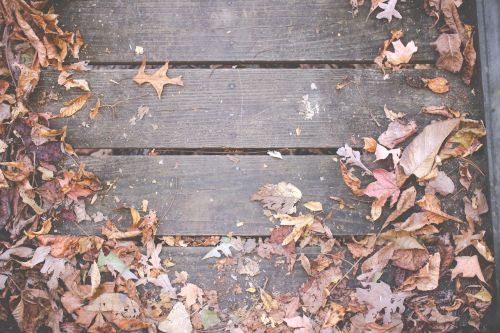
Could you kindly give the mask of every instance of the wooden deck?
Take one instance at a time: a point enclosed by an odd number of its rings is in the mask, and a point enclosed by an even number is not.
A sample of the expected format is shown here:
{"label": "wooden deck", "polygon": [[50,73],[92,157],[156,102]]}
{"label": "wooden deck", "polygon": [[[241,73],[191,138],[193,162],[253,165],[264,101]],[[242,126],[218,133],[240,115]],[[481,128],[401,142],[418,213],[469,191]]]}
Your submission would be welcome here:
{"label": "wooden deck", "polygon": [[[365,65],[372,62],[391,29],[401,28],[406,34],[404,41],[414,40],[419,49],[411,62],[422,64],[434,63],[436,56],[428,44],[437,38],[432,19],[426,16],[419,1],[401,2],[399,10],[405,18],[388,23],[377,20],[365,20],[369,6],[364,6],[356,18],[352,18],[349,0],[310,0],[182,1],[139,0],[126,5],[121,0],[55,1],[62,25],[73,30],[79,29],[89,45],[81,54],[81,60],[87,60],[101,68],[85,73],[75,73],[74,78],[85,78],[104,106],[94,121],[90,120],[84,109],[72,117],[55,122],[56,126],[68,126],[68,140],[75,148],[146,149],[154,148],[169,154],[156,156],[137,155],[93,157],[87,156],[80,159],[109,186],[94,204],[87,207],[89,213],[102,212],[124,226],[130,224],[127,215],[116,209],[124,205],[139,207],[145,198],[160,217],[158,235],[236,235],[258,237],[269,237],[273,224],[263,214],[260,204],[250,201],[250,197],[262,184],[289,181],[303,191],[304,199],[321,201],[333,217],[325,222],[335,235],[360,235],[377,232],[378,225],[367,222],[371,202],[355,198],[343,183],[334,151],[345,143],[361,148],[365,136],[378,137],[388,124],[383,107],[405,112],[422,128],[432,117],[418,117],[423,105],[448,105],[475,118],[483,118],[480,86],[466,87],[458,76],[434,69],[403,70],[386,78],[377,70]],[[206,248],[168,248],[162,255],[172,257],[179,270],[185,270],[201,285],[212,285],[229,299],[228,282],[213,281],[208,265],[197,265]],[[139,87],[131,80],[145,55],[149,64],[160,65],[169,60],[173,66],[168,76],[183,75],[185,87],[167,86],[160,100],[150,87]],[[45,70],[35,96],[52,89],[60,95],[59,101],[37,107],[41,111],[57,112],[63,102],[75,97],[79,92],[63,90],[55,85],[58,73]],[[405,76],[431,78],[439,75],[449,79],[451,92],[440,96],[425,89],[414,89],[405,84]],[[269,272],[271,286],[295,291],[307,278],[301,268],[292,276],[286,276],[273,265],[262,267]],[[63,222],[54,225],[54,232],[64,234],[100,234],[101,223],[85,221],[77,225]],[[150,107],[150,113],[133,125],[130,121],[141,104]],[[338,196],[353,204],[355,209],[341,209],[330,200],[329,196]],[[332,68],[301,68],[300,64],[333,64]],[[283,160],[272,159],[265,151],[282,150]],[[486,160],[484,150],[475,157],[483,166]],[[334,87],[344,80],[352,82],[340,91]],[[232,68],[212,68],[218,64],[243,65]],[[135,46],[144,47],[144,56],[134,54]],[[225,278],[232,279],[227,271]],[[248,281],[241,281],[248,288]]]}

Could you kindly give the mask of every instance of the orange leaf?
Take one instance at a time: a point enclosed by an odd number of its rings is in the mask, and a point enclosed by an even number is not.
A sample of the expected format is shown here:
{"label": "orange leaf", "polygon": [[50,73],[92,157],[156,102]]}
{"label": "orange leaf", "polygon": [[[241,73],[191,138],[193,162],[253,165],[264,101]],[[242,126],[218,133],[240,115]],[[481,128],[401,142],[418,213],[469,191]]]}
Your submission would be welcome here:
{"label": "orange leaf", "polygon": [[167,73],[169,66],[167,61],[158,71],[151,75],[147,74],[144,72],[146,64],[146,61],[144,60],[141,65],[138,72],[134,77],[133,80],[140,85],[147,83],[151,84],[154,88],[158,95],[158,97],[160,100],[164,85],[168,84],[172,84],[176,85],[183,86],[182,76],[171,78],[167,77]]}

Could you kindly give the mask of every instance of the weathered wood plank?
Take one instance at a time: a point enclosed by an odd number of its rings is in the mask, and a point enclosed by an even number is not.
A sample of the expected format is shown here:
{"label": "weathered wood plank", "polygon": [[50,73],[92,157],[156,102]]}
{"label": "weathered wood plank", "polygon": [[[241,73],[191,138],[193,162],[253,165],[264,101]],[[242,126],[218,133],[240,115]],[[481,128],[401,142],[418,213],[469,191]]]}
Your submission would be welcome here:
{"label": "weathered wood plank", "polygon": [[[500,22],[500,0],[488,1],[484,1],[480,0],[476,2],[477,8],[478,30],[482,86],[484,91],[483,96],[485,114],[484,116],[488,132],[487,139],[488,146],[489,186],[489,198],[490,202],[492,227],[494,235],[493,239],[495,255],[498,259],[500,255],[500,225],[499,221],[500,215],[500,128]],[[496,264],[496,300],[500,299],[500,265]],[[500,318],[496,316],[496,325],[500,324]]]}
{"label": "weathered wood plank", "polygon": [[278,0],[241,0],[231,1],[179,0],[175,1],[149,0],[134,1],[126,4],[119,0],[92,0],[71,2],[60,0],[55,3],[56,12],[60,14],[60,23],[69,29],[79,29],[89,45],[82,53],[81,59],[102,63],[124,63],[141,61],[143,56],[134,54],[135,46],[142,46],[149,61],[161,62],[167,60],[179,62],[242,62],[287,61],[352,62],[373,61],[383,41],[389,37],[391,29],[401,29],[407,34],[406,41],[415,40],[419,50],[412,60],[419,61],[434,61],[435,55],[428,44],[436,38],[432,19],[426,16],[422,8],[422,1],[399,2],[397,8],[403,16],[402,20],[395,19],[390,23],[384,20],[377,20],[373,14],[366,22],[369,4],[365,4],[356,18],[352,18],[349,1],[339,0],[302,0],[298,1]]}
{"label": "weathered wood plank", "polygon": [[[103,180],[114,184],[113,189],[103,192],[102,199],[98,199],[94,205],[87,205],[87,210],[90,215],[99,211],[111,218],[123,229],[130,225],[130,215],[127,210],[115,210],[124,205],[140,208],[144,199],[149,200],[149,208],[157,211],[160,220],[158,235],[226,235],[230,233],[249,236],[268,236],[274,225],[263,214],[261,203],[250,201],[251,195],[261,186],[267,183],[290,182],[302,190],[303,198],[299,206],[299,211],[308,212],[301,204],[311,200],[322,201],[325,212],[333,211],[333,217],[325,221],[334,234],[342,235],[351,234],[363,234],[374,232],[372,223],[364,219],[369,213],[370,199],[355,199],[341,179],[338,163],[331,159],[335,156],[286,156],[282,161],[266,156],[238,156],[239,163],[234,163],[226,156],[205,156],[201,155],[179,156],[164,155],[155,157],[143,156],[115,156],[95,158],[82,158],[90,170],[94,172]],[[73,222],[65,221],[54,225],[54,232],[65,234],[100,234],[103,223],[84,221],[78,224]],[[338,205],[334,205],[328,196],[340,196],[353,205],[354,209],[338,209]]]}
{"label": "weathered wood plank", "polygon": [[[197,70],[182,69],[169,71],[171,76],[184,75],[185,87],[167,86],[160,100],[151,86],[139,86],[131,80],[137,70],[97,70],[84,74],[75,74],[75,78],[87,78],[94,95],[85,107],[72,118],[55,121],[56,126],[68,125],[68,141],[76,147],[87,148],[261,148],[338,147],[355,137],[360,145],[364,136],[377,136],[384,130],[387,123],[383,109],[384,104],[396,111],[406,112],[411,119],[418,114],[423,106],[436,105],[449,105],[476,118],[481,116],[480,106],[471,89],[462,84],[459,76],[435,70],[407,70],[391,75],[386,81],[380,71],[373,70],[328,69],[243,69]],[[415,89],[405,84],[404,75],[409,75],[429,78],[441,75],[450,80],[451,92],[441,95],[435,94],[425,89]],[[35,109],[57,113],[63,102],[83,93],[74,89],[68,92],[56,87],[57,72],[44,72],[38,92],[56,90],[62,95],[58,103],[51,102]],[[129,122],[141,104],[150,107],[150,114],[133,125]],[[95,105],[95,96],[100,97],[103,107],[94,122],[89,119],[89,110]],[[353,81],[342,90],[336,90],[335,85],[348,77]],[[416,117],[421,125],[433,117]],[[298,127],[301,131],[300,137],[295,133]],[[110,109],[104,105],[116,105]]]}

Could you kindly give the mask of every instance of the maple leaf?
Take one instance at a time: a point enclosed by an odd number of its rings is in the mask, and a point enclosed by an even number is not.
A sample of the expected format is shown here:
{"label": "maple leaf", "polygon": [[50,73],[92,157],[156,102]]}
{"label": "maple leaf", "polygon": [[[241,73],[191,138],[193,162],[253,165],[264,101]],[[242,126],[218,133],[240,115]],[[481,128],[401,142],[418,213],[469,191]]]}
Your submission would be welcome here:
{"label": "maple leaf", "polygon": [[384,10],[383,11],[377,14],[376,18],[379,19],[387,19],[389,23],[390,22],[392,21],[392,17],[396,17],[397,19],[401,19],[402,17],[401,15],[395,8],[396,5],[398,0],[389,0],[389,2],[388,3],[384,3],[384,1],[381,2],[377,5]]}
{"label": "maple leaf", "polygon": [[413,41],[410,41],[405,47],[400,40],[396,40],[398,41],[392,42],[394,48],[394,52],[390,51],[385,51],[384,55],[387,59],[388,63],[394,66],[410,63],[409,62],[412,56],[418,49]]}
{"label": "maple leaf", "polygon": [[472,278],[477,276],[481,282],[486,283],[479,263],[477,255],[472,256],[459,256],[455,257],[457,264],[451,271],[451,279],[453,280],[457,275],[461,274],[465,278]]}
{"label": "maple leaf", "polygon": [[343,158],[344,162],[348,164],[352,164],[357,166],[361,168],[371,175],[373,173],[361,162],[360,153],[360,152],[354,150],[347,144],[345,144],[345,146],[338,149],[336,153]]}
{"label": "maple leaf", "polygon": [[145,73],[146,60],[144,60],[141,64],[137,74],[134,76],[133,80],[140,85],[147,83],[151,84],[154,88],[158,95],[158,97],[160,100],[163,89],[166,84],[172,84],[174,85],[183,86],[182,75],[174,78],[168,78],[167,73],[169,66],[167,61],[160,69],[158,69],[155,73],[151,75]]}
{"label": "maple leaf", "polygon": [[417,131],[417,127],[415,121],[411,121],[407,124],[406,124],[399,120],[391,122],[388,126],[387,130],[380,135],[377,141],[384,146],[392,149],[397,145],[403,142]]}
{"label": "maple leaf", "polygon": [[432,169],[434,165],[436,156],[443,142],[459,123],[461,119],[452,119],[448,120],[435,122],[425,127],[421,133],[406,147],[402,154],[400,164],[403,168],[404,172],[408,176],[412,174],[420,178],[426,176]]}
{"label": "maple leaf", "polygon": [[399,196],[400,191],[398,186],[396,182],[396,176],[394,172],[389,172],[383,169],[377,169],[373,171],[373,175],[376,179],[376,181],[369,184],[363,191],[365,195],[376,198],[372,204],[372,220],[376,220],[380,217],[382,208],[386,204],[387,199],[391,198],[390,206],[393,206],[396,202]]}

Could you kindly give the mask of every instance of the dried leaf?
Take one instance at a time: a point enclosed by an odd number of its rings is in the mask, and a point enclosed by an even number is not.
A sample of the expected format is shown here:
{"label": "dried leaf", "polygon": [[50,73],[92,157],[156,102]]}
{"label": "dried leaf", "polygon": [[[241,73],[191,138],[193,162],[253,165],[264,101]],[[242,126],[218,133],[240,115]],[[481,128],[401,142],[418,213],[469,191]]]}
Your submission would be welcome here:
{"label": "dried leaf", "polygon": [[138,73],[134,76],[133,80],[140,85],[147,83],[151,84],[156,91],[160,100],[163,89],[165,84],[171,84],[181,86],[183,86],[182,76],[171,78],[167,77],[167,73],[169,66],[167,61],[160,69],[158,69],[155,73],[151,75],[145,73],[146,60],[144,60],[139,68]]}
{"label": "dried leaf", "polygon": [[91,291],[89,296],[90,296],[94,295],[101,282],[101,277],[99,269],[97,263],[94,261],[89,271],[89,274],[91,278]]}
{"label": "dried leaf", "polygon": [[278,151],[268,151],[267,154],[272,157],[277,159],[281,159],[281,160],[283,159],[282,154]]}
{"label": "dried leaf", "polygon": [[415,133],[416,133],[417,129],[416,123],[413,121],[411,121],[407,124],[405,124],[399,120],[397,120],[390,123],[387,130],[380,135],[378,139],[379,143],[391,149],[397,145],[403,142]]}
{"label": "dried leaf", "polygon": [[396,202],[399,196],[400,190],[396,183],[396,176],[393,172],[389,172],[383,169],[377,169],[373,171],[373,175],[376,179],[376,181],[369,184],[363,191],[364,194],[371,197],[376,198],[372,205],[372,220],[375,220],[379,218],[381,213],[382,207],[386,204],[387,199],[391,198],[390,206],[393,206]]}
{"label": "dried leaf", "polygon": [[398,0],[389,0],[388,4],[383,2],[385,1],[381,1],[378,5],[379,7],[383,9],[383,11],[377,14],[376,18],[379,19],[387,19],[389,23],[390,22],[392,21],[392,17],[394,17],[401,20],[402,16],[401,15],[395,8],[396,5]]}
{"label": "dried leaf", "polygon": [[332,267],[322,272],[316,277],[311,277],[308,282],[303,285],[299,292],[303,303],[309,313],[314,314],[318,312],[326,303],[328,294],[327,295],[327,290],[330,285],[334,283],[337,283],[341,280],[342,276],[340,269],[336,267]]}
{"label": "dried leaf", "polygon": [[302,194],[300,190],[292,184],[284,182],[281,182],[277,184],[267,184],[259,188],[257,192],[251,196],[251,200],[255,201],[259,201],[263,204],[264,208],[274,211],[280,214],[292,214],[296,212],[296,208],[295,204],[302,198]]}
{"label": "dried leaf", "polygon": [[421,268],[417,274],[411,276],[404,281],[400,288],[401,290],[410,291],[416,289],[423,291],[427,291],[437,289],[439,282],[439,272],[441,259],[439,251],[430,256],[429,261],[423,268]]}
{"label": "dried leaf", "polygon": [[347,144],[345,144],[345,146],[338,149],[336,153],[343,158],[344,162],[348,164],[352,164],[357,166],[361,168],[371,175],[371,171],[361,162],[360,154],[359,152],[354,150]]}
{"label": "dried leaf", "polygon": [[423,107],[421,111],[424,113],[436,115],[440,115],[449,118],[458,118],[461,116],[460,112],[456,111],[450,107],[446,106],[426,106],[428,107]]}
{"label": "dried leaf", "polygon": [[445,172],[439,170],[437,177],[428,182],[427,183],[425,190],[426,193],[434,194],[436,192],[444,196],[453,193],[455,190],[455,186],[452,180],[447,176]]}
{"label": "dried leaf", "polygon": [[383,282],[378,283],[365,283],[364,286],[370,289],[356,288],[356,296],[359,302],[365,303],[369,309],[365,317],[365,322],[374,322],[378,316],[379,312],[384,311],[383,321],[386,323],[391,322],[391,313],[403,313],[405,309],[404,302],[405,298],[409,296],[409,293],[399,292],[393,293],[389,285]]}
{"label": "dried leaf", "polygon": [[[394,52],[389,51],[385,51],[384,55],[387,59],[388,63],[394,66],[397,66],[402,64],[406,64],[410,61],[412,56],[418,49],[413,41],[410,41],[405,47],[400,40],[396,40],[398,41],[392,42],[394,48]],[[390,2],[396,0],[389,0]],[[377,17],[381,14],[381,12]]]}
{"label": "dried leaf", "polygon": [[412,186],[401,193],[400,197],[395,210],[390,214],[384,223],[382,230],[404,213],[415,205],[416,193],[416,189]]}
{"label": "dried leaf", "polygon": [[403,168],[406,175],[410,175],[413,174],[420,178],[426,176],[432,169],[434,165],[436,156],[443,142],[446,138],[461,121],[458,119],[452,119],[448,120],[435,122],[425,127],[423,131],[407,146],[403,152],[400,162],[400,164]]}
{"label": "dried leaf", "polygon": [[79,96],[72,100],[64,103],[65,106],[61,108],[59,114],[54,118],[60,118],[69,117],[73,115],[77,112],[83,107],[90,96],[90,94],[86,94],[86,95]]}
{"label": "dried leaf", "polygon": [[486,129],[482,121],[467,119],[461,119],[460,122],[458,131],[457,131],[447,139],[438,156],[443,160],[453,157],[459,157],[457,156],[465,157],[475,152],[483,146],[478,140],[486,135]]}
{"label": "dried leaf", "polygon": [[304,203],[304,207],[313,212],[319,212],[323,210],[323,206],[322,206],[321,202],[315,201],[311,201]]}
{"label": "dried leaf", "polygon": [[474,67],[476,62],[476,57],[477,57],[473,42],[474,42],[473,35],[473,27],[469,25],[465,25],[466,42],[463,53],[465,61],[465,64],[463,70],[462,78],[465,84],[470,85],[474,71]]}
{"label": "dried leaf", "polygon": [[231,250],[231,247],[236,248],[236,246],[230,241],[232,240],[227,237],[222,237],[220,243],[215,247],[208,252],[202,259],[203,260],[214,257],[218,258],[221,257],[221,253],[228,257],[232,256]]}
{"label": "dried leaf", "polygon": [[172,309],[166,319],[160,322],[158,326],[159,330],[166,333],[191,333],[193,329],[191,322],[190,316],[182,302],[177,302]]}
{"label": "dried leaf", "polygon": [[397,112],[397,113],[387,108],[386,104],[384,104],[384,111],[386,118],[392,121],[403,118],[405,115],[406,117],[406,113],[401,112]]}
{"label": "dried leaf", "polygon": [[95,106],[90,113],[90,119],[94,120],[96,118],[97,114],[98,113],[100,109],[101,103],[99,98],[97,98],[96,104]]}
{"label": "dried leaf", "polygon": [[204,293],[203,290],[194,284],[190,283],[187,283],[181,290],[179,294],[179,296],[181,296],[185,298],[185,302],[186,306],[188,309],[198,302],[200,305],[203,304],[203,297]]}
{"label": "dried leaf", "polygon": [[442,77],[435,77],[437,78],[427,79],[422,78],[422,80],[425,84],[428,89],[435,93],[441,94],[449,92],[449,85],[448,80]]}
{"label": "dried leaf", "polygon": [[440,34],[437,40],[431,44],[436,50],[439,54],[439,58],[436,62],[436,68],[447,70],[454,73],[459,72],[462,67],[463,61],[463,57],[460,49],[461,41],[460,36],[456,33],[444,33]]}
{"label": "dried leaf", "polygon": [[451,279],[453,280],[457,275],[461,274],[465,278],[469,278],[478,277],[480,281],[486,283],[479,263],[477,255],[472,256],[459,256],[455,257],[457,264],[451,271]]}
{"label": "dried leaf", "polygon": [[363,196],[364,194],[363,190],[360,189],[361,183],[361,181],[350,172],[349,171],[346,166],[343,162],[339,163],[340,167],[341,175],[345,184],[349,187],[356,196]]}

